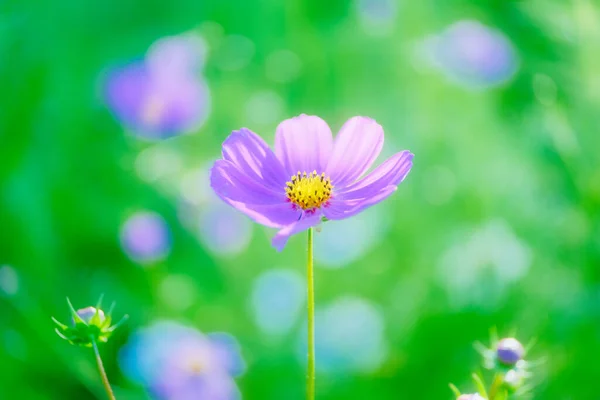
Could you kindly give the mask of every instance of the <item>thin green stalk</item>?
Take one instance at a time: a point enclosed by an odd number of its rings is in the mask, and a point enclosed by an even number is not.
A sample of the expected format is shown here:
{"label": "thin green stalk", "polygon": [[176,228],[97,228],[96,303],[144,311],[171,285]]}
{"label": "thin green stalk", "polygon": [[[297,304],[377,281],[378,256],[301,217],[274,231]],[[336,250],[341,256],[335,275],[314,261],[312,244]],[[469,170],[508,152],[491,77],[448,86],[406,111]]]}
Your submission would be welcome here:
{"label": "thin green stalk", "polygon": [[505,391],[502,390],[503,380],[501,375],[500,374],[496,374],[496,375],[493,382],[489,392],[489,400],[504,400],[506,399],[506,395]]}
{"label": "thin green stalk", "polygon": [[307,400],[314,400],[315,396],[315,355],[314,332],[314,311],[315,307],[314,292],[314,278],[313,255],[313,229],[309,227],[308,234],[308,246],[307,269],[307,301],[308,323],[308,352],[307,385]]}
{"label": "thin green stalk", "polygon": [[103,365],[99,352],[95,339],[92,338],[92,343],[98,368],[104,388],[106,392],[109,399],[112,400],[116,400],[105,371]]}

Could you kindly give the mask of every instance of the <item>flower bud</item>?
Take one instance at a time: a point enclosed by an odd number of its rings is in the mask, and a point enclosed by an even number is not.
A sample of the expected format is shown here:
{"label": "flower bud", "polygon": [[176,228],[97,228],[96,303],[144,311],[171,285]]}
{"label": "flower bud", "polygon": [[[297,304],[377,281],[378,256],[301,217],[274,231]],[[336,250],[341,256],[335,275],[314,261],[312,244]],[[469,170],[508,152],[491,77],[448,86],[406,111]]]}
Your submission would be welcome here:
{"label": "flower bud", "polygon": [[524,349],[522,345],[519,341],[514,338],[504,338],[499,341],[496,348],[496,355],[498,360],[503,364],[511,366],[515,364],[520,360],[521,360],[524,354]]}
{"label": "flower bud", "polygon": [[72,321],[72,325],[68,326],[53,318],[52,319],[56,326],[55,330],[58,335],[72,344],[88,347],[91,347],[94,343],[103,342],[107,342],[112,333],[129,317],[126,315],[116,324],[111,326],[113,306],[106,315],[100,307],[102,298],[100,298],[96,307],[87,307],[75,311],[68,298],[67,301],[70,309]]}
{"label": "flower bud", "polygon": [[[103,324],[106,319],[103,310],[90,306],[85,308],[77,310],[77,314],[85,324],[90,325],[94,323],[93,318],[97,313],[98,317],[98,323]],[[74,320],[74,324],[76,323]]]}

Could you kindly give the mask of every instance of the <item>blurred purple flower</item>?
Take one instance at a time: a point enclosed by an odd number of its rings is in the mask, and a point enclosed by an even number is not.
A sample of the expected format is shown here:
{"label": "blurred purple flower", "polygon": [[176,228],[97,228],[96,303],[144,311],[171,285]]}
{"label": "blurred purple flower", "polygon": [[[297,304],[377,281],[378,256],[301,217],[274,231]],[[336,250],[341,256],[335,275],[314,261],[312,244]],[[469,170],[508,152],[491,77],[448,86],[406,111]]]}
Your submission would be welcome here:
{"label": "blurred purple flower", "polygon": [[172,75],[181,76],[196,72],[203,66],[206,56],[206,45],[203,39],[199,35],[187,34],[171,36],[162,38],[153,43],[148,50],[145,58],[146,62],[150,69],[158,75]]}
{"label": "blurred purple flower", "polygon": [[200,218],[200,225],[199,232],[202,242],[213,252],[220,255],[235,255],[246,249],[251,239],[252,229],[251,223],[240,214],[226,208],[221,204],[213,205],[202,211]]}
{"label": "blurred purple flower", "polygon": [[427,41],[427,50],[430,54],[430,61],[446,75],[451,79],[463,85],[477,87],[486,87],[498,85],[510,79],[516,73],[518,66],[518,61],[513,45],[502,32],[486,26],[477,21],[465,20],[454,23],[443,32]]}
{"label": "blurred purple flower", "polygon": [[211,171],[210,184],[219,197],[228,204],[243,212],[260,224],[280,229],[273,240],[273,246],[281,252],[290,236],[319,224],[323,216],[331,220],[339,220],[348,218],[385,199],[395,191],[411,169],[413,155],[408,151],[398,152],[361,179],[372,165],[383,147],[384,134],[382,127],[370,118],[354,117],[345,123],[334,141],[329,127],[323,120],[315,116],[301,116],[283,121],[277,128],[274,153],[263,139],[248,129],[244,128],[231,134],[223,144],[223,159],[216,161]]}
{"label": "blurred purple flower", "polygon": [[153,398],[175,400],[209,399],[214,400],[232,400],[242,398],[233,378],[244,372],[245,365],[241,357],[238,343],[230,335],[220,334],[204,335],[197,330],[174,322],[164,321],[154,324],[137,332],[121,350],[119,360],[122,369],[128,377],[146,387]]}
{"label": "blurred purple flower", "polygon": [[204,80],[197,76],[198,68],[202,63],[204,56],[204,45],[200,38],[189,35],[182,35],[161,39],[153,44],[144,59],[110,71],[104,83],[104,98],[109,108],[127,129],[143,137],[151,139],[159,139],[196,130],[204,122],[209,110],[209,92]]}
{"label": "blurred purple flower", "polygon": [[163,259],[169,253],[171,246],[170,233],[167,225],[164,219],[159,215],[153,212],[141,211],[134,214],[126,221],[121,230],[121,240],[122,248],[129,257],[135,261],[142,263],[149,263]]}

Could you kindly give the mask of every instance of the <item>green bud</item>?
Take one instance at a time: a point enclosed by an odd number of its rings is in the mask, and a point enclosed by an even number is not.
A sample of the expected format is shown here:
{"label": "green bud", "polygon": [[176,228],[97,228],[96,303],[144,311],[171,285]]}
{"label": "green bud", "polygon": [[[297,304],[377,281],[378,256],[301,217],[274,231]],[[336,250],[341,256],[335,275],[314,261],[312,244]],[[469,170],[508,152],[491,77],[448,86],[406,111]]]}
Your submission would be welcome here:
{"label": "green bud", "polygon": [[[97,309],[94,307],[90,306],[85,308],[77,310],[77,314],[87,325],[94,324],[93,318],[97,315],[98,317],[98,321],[101,325],[106,319],[104,313],[101,309]],[[75,324],[75,321],[72,322]]]}
{"label": "green bud", "polygon": [[114,302],[106,316],[101,308],[102,295],[95,307],[89,306],[76,311],[67,297],[67,302],[71,312],[72,322],[70,326],[63,324],[53,317],[52,319],[56,326],[55,330],[58,335],[72,344],[87,347],[91,347],[93,342],[107,342],[113,332],[127,320],[128,316],[123,316],[119,322],[111,326]]}

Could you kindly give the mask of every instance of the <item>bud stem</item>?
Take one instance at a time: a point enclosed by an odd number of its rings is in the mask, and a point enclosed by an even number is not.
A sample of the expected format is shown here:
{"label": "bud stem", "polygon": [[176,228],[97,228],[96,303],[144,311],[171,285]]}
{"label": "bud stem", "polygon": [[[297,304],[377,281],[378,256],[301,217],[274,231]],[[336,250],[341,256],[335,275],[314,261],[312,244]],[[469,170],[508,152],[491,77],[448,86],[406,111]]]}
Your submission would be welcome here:
{"label": "bud stem", "polygon": [[505,392],[501,392],[501,390],[503,383],[503,379],[501,375],[497,374],[493,382],[489,392],[489,400],[498,400],[502,399],[502,400],[506,399],[506,394]]}
{"label": "bud stem", "polygon": [[92,336],[91,340],[92,346],[94,350],[96,361],[103,385],[109,399],[110,400],[116,400],[105,371],[95,339]]}

